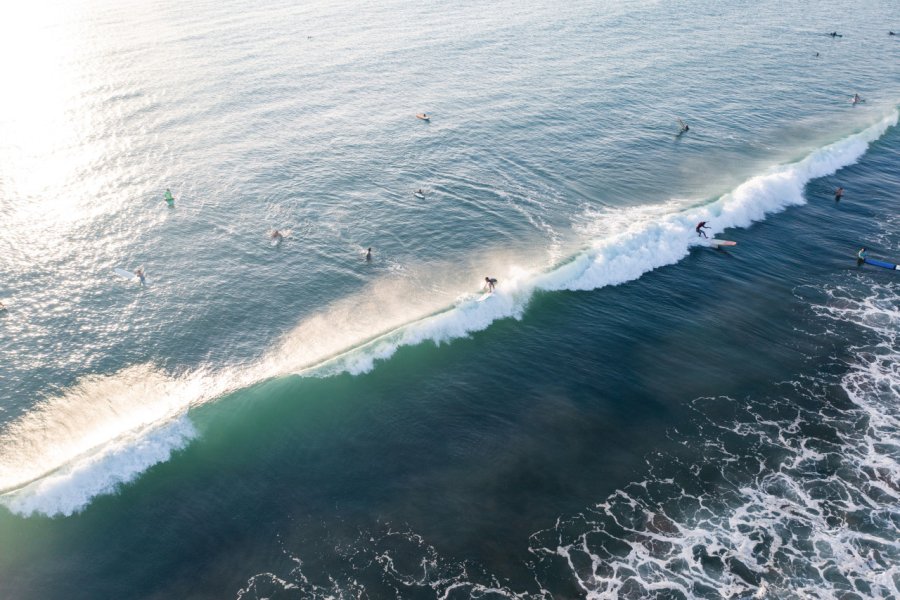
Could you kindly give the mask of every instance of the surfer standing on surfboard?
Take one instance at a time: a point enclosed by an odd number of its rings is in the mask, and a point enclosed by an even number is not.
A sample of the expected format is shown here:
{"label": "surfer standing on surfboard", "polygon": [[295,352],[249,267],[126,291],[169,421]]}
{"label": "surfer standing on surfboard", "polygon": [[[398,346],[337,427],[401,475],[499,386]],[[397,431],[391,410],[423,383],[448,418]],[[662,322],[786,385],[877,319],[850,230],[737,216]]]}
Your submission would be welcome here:
{"label": "surfer standing on surfboard", "polygon": [[145,278],[144,269],[141,267],[134,271],[134,274],[139,278],[141,286],[145,286]]}
{"label": "surfer standing on surfboard", "polygon": [[710,228],[706,226],[707,221],[700,221],[695,228],[699,238],[700,235],[704,238],[708,238],[707,234],[702,230]]}
{"label": "surfer standing on surfboard", "polygon": [[498,281],[496,278],[491,278],[487,276],[485,278],[485,285],[489,293],[493,293],[496,285]]}

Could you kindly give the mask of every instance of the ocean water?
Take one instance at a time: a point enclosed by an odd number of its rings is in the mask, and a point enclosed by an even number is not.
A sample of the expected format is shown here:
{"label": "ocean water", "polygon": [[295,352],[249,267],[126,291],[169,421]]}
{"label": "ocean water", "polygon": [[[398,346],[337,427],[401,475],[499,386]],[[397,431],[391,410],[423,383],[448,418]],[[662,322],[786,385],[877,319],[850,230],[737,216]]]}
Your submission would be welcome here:
{"label": "ocean water", "polygon": [[[0,598],[239,598],[900,598],[900,273],[855,262],[858,247],[883,260],[900,261],[900,35],[900,6],[893,2],[764,2],[377,3],[39,1],[0,8],[0,218],[0,580]],[[701,220],[736,247],[718,252],[693,233]],[[145,287],[112,273],[141,266],[147,271]],[[500,280],[494,296],[477,302],[485,275]],[[267,236],[275,227],[288,235],[274,247]],[[161,200],[168,187],[177,199],[171,209]],[[679,136],[676,117],[692,127]]]}

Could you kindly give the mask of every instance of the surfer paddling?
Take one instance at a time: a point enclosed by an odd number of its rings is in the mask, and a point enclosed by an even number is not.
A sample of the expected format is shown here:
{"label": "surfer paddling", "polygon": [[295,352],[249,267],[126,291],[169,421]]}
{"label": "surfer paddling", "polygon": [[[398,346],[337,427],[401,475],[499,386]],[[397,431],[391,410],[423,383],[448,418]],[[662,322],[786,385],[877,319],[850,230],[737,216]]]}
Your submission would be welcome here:
{"label": "surfer paddling", "polygon": [[699,238],[701,236],[704,238],[709,238],[703,230],[703,229],[709,229],[710,228],[706,225],[707,221],[700,221],[695,228]]}
{"label": "surfer paddling", "polygon": [[485,280],[485,287],[489,293],[493,293],[495,291],[495,287],[498,281],[496,278],[492,278],[486,275]]}
{"label": "surfer paddling", "polygon": [[865,102],[865,100],[857,93],[855,93],[851,100],[851,104],[855,105],[859,103]]}

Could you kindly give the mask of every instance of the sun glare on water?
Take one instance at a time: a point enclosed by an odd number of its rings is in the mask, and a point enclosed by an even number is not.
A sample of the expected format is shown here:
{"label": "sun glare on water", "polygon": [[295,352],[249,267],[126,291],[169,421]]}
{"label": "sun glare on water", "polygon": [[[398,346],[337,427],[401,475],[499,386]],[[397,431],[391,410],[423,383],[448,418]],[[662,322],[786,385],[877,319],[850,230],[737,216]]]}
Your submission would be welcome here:
{"label": "sun glare on water", "polygon": [[0,96],[0,194],[12,223],[56,220],[77,217],[78,198],[71,191],[71,185],[78,177],[79,165],[85,158],[79,147],[85,136],[90,134],[90,116],[79,100],[79,62],[86,43],[79,38],[82,27],[78,4],[54,1],[42,2],[7,2],[0,11],[0,75],[5,90]]}

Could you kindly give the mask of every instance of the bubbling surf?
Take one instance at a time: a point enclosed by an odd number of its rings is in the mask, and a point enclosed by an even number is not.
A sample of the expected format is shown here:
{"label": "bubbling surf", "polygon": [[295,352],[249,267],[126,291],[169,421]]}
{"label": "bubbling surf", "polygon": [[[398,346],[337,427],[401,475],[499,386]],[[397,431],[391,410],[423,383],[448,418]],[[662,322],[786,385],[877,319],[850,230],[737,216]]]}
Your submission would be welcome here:
{"label": "bubbling surf", "polygon": [[[621,219],[622,228],[593,240],[550,269],[531,266],[499,254],[467,269],[447,269],[447,276],[428,276],[429,270],[405,280],[373,283],[363,298],[346,298],[297,326],[256,363],[175,375],[166,374],[149,365],[135,366],[111,375],[87,377],[62,395],[50,397],[0,432],[0,488],[4,504],[19,514],[69,515],[85,508],[96,495],[109,493],[184,446],[196,435],[187,414],[191,409],[263,380],[288,375],[326,376],[341,372],[357,374],[371,370],[379,360],[388,360],[399,348],[427,342],[444,343],[485,329],[498,319],[521,318],[536,292],[590,290],[631,281],[652,270],[681,261],[695,245],[704,243],[692,232],[696,221],[710,221],[712,235],[730,228],[746,227],[770,214],[804,203],[803,188],[810,180],[827,175],[860,159],[870,144],[898,122],[896,109],[876,124],[814,152],[799,162],[778,167],[748,180],[729,193],[707,203],[670,202],[651,208],[626,209],[599,217]],[[475,302],[476,281],[470,273],[488,270],[502,282],[493,297],[484,302]]]}

